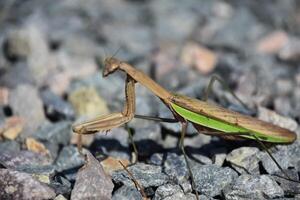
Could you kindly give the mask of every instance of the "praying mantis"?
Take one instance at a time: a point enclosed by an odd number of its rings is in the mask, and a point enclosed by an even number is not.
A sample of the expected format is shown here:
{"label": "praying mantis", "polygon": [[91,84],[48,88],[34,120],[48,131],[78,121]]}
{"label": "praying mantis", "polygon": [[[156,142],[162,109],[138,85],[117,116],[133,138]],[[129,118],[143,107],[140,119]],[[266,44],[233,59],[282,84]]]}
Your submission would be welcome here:
{"label": "praying mantis", "polygon": [[[114,113],[96,118],[89,121],[74,125],[72,128],[74,132],[80,135],[91,134],[101,131],[107,131],[125,124],[132,120],[134,117],[146,119],[151,119],[151,117],[135,115],[135,84],[138,82],[155,94],[169,109],[173,115],[175,119],[156,118],[161,121],[166,122],[177,122],[181,124],[181,136],[179,144],[185,158],[189,172],[192,175],[184,148],[184,139],[188,124],[192,124],[199,133],[218,136],[232,140],[243,139],[251,139],[256,140],[262,144],[262,142],[288,144],[296,140],[296,134],[288,129],[282,128],[255,118],[238,113],[208,102],[195,99],[168,91],[162,87],[157,83],[141,71],[128,64],[110,56],[104,60],[103,78],[117,71],[122,71],[126,74],[125,91],[125,105],[122,112]],[[191,175],[192,187],[194,188],[195,183]],[[281,168],[273,157],[271,156],[279,168]],[[212,85],[212,80],[209,85]],[[197,191],[195,190],[197,196]]]}

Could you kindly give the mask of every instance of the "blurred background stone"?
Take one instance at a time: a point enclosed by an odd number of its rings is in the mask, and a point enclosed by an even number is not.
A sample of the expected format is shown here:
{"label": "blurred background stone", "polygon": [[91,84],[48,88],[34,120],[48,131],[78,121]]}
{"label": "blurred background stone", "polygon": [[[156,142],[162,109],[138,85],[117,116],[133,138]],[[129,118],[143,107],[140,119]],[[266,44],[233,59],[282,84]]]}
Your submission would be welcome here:
{"label": "blurred background stone", "polygon": [[[258,118],[295,131],[300,138],[300,73],[299,69],[300,13],[300,3],[294,0],[276,1],[202,0],[167,0],[163,1],[105,0],[62,0],[55,3],[50,0],[2,0],[0,6],[0,170],[8,170],[10,177],[17,177],[19,186],[24,184],[22,177],[46,183],[36,197],[25,194],[24,198],[41,199],[45,198],[68,199],[75,193],[74,185],[79,168],[86,162],[77,149],[78,135],[72,133],[71,125],[113,112],[121,112],[124,106],[124,73],[116,73],[108,77],[102,78],[104,59],[108,57],[116,57],[133,65],[170,91],[201,100],[212,75],[219,75],[249,108],[243,108],[221,84],[215,84],[209,96],[209,102]],[[148,199],[196,199],[179,146],[181,124],[157,123],[134,118],[127,126],[113,129],[109,132],[83,136],[82,143],[114,176],[112,199],[142,198],[123,168],[116,164],[120,158],[144,186]],[[299,198],[296,190],[300,188],[292,182],[276,177],[282,174],[263,149],[253,141],[228,141],[199,133],[189,124],[185,141],[185,148],[192,166],[197,188],[201,193],[199,199],[220,199],[261,198],[294,199]],[[172,113],[146,88],[136,83],[136,114],[172,118]],[[285,171],[297,180],[299,172],[299,139],[292,144],[269,148]],[[138,151],[138,158],[134,153],[134,143]],[[99,194],[101,188],[97,187],[93,193]],[[132,132],[133,138],[128,135],[128,131]],[[133,166],[129,161],[137,161]],[[18,197],[10,196],[12,200]]]}

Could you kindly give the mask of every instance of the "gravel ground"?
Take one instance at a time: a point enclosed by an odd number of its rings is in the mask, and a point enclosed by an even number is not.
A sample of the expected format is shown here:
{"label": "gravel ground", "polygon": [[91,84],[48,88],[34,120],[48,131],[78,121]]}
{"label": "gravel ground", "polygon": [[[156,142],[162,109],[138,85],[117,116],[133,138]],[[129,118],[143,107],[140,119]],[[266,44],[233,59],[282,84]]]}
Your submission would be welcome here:
{"label": "gravel ground", "polygon": [[[300,41],[300,3],[296,0],[255,1],[197,0],[61,0],[57,1],[49,0],[1,0],[0,6],[0,199],[53,199],[58,200],[73,199],[144,199],[136,187],[131,176],[141,185],[148,199],[158,200],[183,199],[196,199],[184,157],[178,147],[180,135],[180,125],[134,119],[125,127],[115,128],[108,132],[85,136],[82,140],[86,156],[82,156],[76,147],[78,136],[71,131],[72,124],[113,112],[120,112],[124,104],[124,74],[117,73],[107,78],[102,78],[103,60],[112,55],[131,64],[144,72],[168,90],[187,95],[194,98],[203,99],[204,90],[213,74],[219,75],[249,108],[244,108],[219,84],[215,85],[208,100],[222,106],[267,121],[295,132],[300,137]],[[186,150],[200,199],[278,199],[285,200],[300,199],[300,183],[287,180],[268,155],[255,141],[230,141],[197,133],[193,127],[189,125],[185,142]],[[293,144],[270,146],[270,151],[290,178],[299,181],[300,165],[300,142],[298,138]],[[140,85],[136,84],[136,114],[164,117],[172,117],[170,111],[152,94]],[[134,154],[133,141],[138,150],[138,158]],[[128,168],[128,172],[120,165],[119,160]],[[133,138],[128,137],[128,129],[133,133]]]}

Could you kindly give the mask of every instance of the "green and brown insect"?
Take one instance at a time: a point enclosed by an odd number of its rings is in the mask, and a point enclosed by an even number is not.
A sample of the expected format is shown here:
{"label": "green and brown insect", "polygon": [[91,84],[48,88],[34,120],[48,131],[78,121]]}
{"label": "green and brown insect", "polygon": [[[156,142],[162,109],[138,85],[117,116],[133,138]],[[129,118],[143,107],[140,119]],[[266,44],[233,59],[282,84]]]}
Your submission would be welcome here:
{"label": "green and brown insect", "polygon": [[165,89],[158,84],[141,71],[136,69],[129,64],[121,61],[115,58],[106,58],[103,73],[103,78],[119,70],[124,72],[127,76],[125,86],[125,106],[122,112],[118,113],[114,113],[104,116],[82,123],[73,126],[73,131],[78,134],[82,135],[95,133],[101,131],[107,131],[113,128],[118,127],[130,121],[135,117],[147,119],[147,117],[139,116],[135,115],[135,84],[138,82],[155,94],[169,109],[173,113],[174,119],[159,119],[162,121],[173,122],[177,122],[181,124],[181,134],[180,147],[184,154],[187,162],[186,155],[184,149],[184,138],[188,123],[191,123],[199,133],[218,136],[229,139],[253,139],[262,142],[274,143],[278,144],[282,143],[287,144],[296,141],[296,134],[290,130],[276,126],[270,123],[223,108],[217,105],[178,94],[170,92]]}

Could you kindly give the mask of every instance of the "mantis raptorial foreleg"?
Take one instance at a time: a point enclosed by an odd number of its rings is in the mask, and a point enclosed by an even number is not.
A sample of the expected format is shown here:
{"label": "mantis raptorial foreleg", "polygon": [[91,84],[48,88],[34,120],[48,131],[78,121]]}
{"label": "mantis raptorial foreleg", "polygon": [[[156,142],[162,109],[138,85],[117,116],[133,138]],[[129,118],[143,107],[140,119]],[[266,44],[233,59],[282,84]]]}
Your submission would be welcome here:
{"label": "mantis raptorial foreleg", "polygon": [[135,107],[135,80],[134,80],[128,75],[126,80],[125,89],[125,105],[123,111],[119,113],[114,113],[97,118],[77,125],[74,125],[72,128],[75,133],[79,134],[79,138],[78,143],[79,151],[81,148],[81,135],[90,134],[92,134],[101,131],[109,131],[110,129],[118,127],[130,121],[134,117]]}

